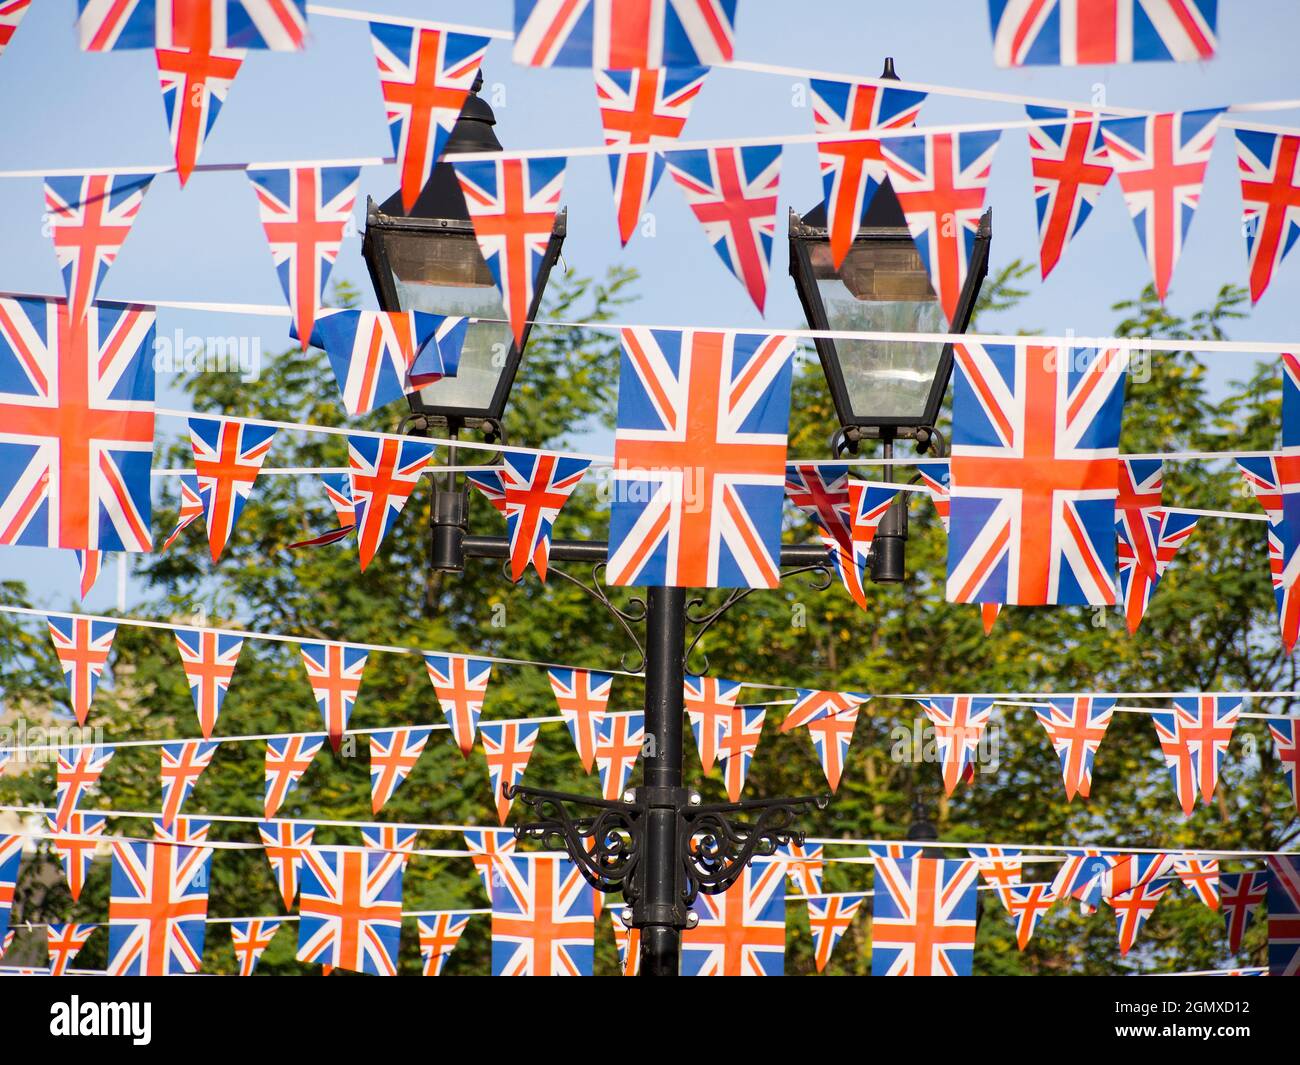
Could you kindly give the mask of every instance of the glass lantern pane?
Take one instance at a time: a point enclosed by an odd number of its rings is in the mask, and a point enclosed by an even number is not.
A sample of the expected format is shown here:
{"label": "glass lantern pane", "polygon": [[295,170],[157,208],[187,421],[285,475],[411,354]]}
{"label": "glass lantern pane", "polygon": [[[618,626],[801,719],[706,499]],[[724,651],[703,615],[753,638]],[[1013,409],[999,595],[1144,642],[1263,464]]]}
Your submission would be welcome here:
{"label": "glass lantern pane", "polygon": [[[814,276],[831,330],[946,333],[947,324],[922,262],[910,239],[856,241],[837,272],[831,264],[829,244],[818,242],[808,246]],[[912,419],[919,423],[923,418],[942,353],[942,344],[918,342],[892,343],[838,339],[834,342],[853,414],[865,418]]]}
{"label": "glass lantern pane", "polygon": [[[472,235],[434,232],[390,236],[385,243],[393,273],[398,302],[401,309],[492,319],[505,319],[503,302]],[[473,322],[467,332],[457,376],[430,384],[419,393],[426,404],[435,407],[487,411],[514,341],[506,322]]]}

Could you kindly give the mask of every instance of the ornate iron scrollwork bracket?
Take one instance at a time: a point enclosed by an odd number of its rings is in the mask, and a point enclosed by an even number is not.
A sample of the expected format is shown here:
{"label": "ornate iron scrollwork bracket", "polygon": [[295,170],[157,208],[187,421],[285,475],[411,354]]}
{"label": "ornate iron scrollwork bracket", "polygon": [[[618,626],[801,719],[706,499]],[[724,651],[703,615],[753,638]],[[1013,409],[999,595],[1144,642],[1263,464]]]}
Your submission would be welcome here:
{"label": "ornate iron scrollwork bracket", "polygon": [[[702,804],[698,793],[685,789],[628,788],[621,801],[613,802],[588,796],[515,786],[505,790],[506,797],[523,801],[532,817],[515,826],[516,838],[537,840],[547,847],[565,850],[594,889],[607,893],[621,892],[631,908],[633,928],[649,923],[641,911],[644,832],[650,805],[662,807],[667,800],[676,808],[681,928],[691,927],[689,908],[699,893],[720,894],[736,883],[752,860],[773,855],[780,846],[804,843],[805,833],[793,826],[800,810],[812,807],[823,809],[829,804],[829,795],[744,801],[724,804]],[[578,814],[574,807],[596,812]]]}

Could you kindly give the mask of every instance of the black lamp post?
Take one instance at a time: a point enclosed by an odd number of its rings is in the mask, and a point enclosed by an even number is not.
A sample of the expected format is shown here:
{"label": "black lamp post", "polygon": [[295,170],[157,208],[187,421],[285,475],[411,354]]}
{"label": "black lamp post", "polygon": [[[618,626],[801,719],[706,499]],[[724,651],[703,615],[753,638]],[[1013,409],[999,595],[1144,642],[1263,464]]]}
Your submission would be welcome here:
{"label": "black lamp post", "polygon": [[[816,330],[849,331],[961,333],[967,328],[988,269],[992,210],[982,217],[953,322],[947,323],[895,193],[887,180],[876,192],[863,215],[856,238],[838,269],[833,265],[825,209],[820,203],[802,217],[792,210],[789,219],[790,269],[810,327]],[[892,458],[895,439],[914,439],[920,449],[943,449],[935,427],[952,372],[952,345],[921,342],[893,343],[820,337],[814,341],[831,393],[840,424],[835,450],[856,452],[861,439],[881,439],[883,456]],[[882,520],[872,546],[871,577],[877,583],[895,583],[904,580],[904,547],[907,536],[906,499],[899,499]],[[892,60],[887,60],[882,77],[895,78]]]}

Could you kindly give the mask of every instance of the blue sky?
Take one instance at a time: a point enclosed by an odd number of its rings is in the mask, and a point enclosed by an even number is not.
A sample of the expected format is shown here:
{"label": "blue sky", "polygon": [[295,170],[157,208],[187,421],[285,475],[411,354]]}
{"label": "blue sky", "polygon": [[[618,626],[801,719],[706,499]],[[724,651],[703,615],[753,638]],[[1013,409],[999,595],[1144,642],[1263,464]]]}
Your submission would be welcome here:
{"label": "blue sky", "polygon": [[[904,79],[1170,111],[1295,96],[1294,43],[1300,36],[1300,5],[1282,0],[1220,5],[1220,55],[1212,62],[1007,71],[993,67],[985,4],[976,0],[910,0],[903,4],[837,0],[792,6],[783,0],[739,0],[737,58],[835,73],[876,75],[889,54]],[[73,25],[76,0],[44,0],[34,5],[0,62],[0,169],[166,165],[171,155],[152,53],[139,51],[95,55],[78,52]],[[636,321],[712,325],[804,326],[787,267],[783,233],[786,206],[805,211],[821,197],[814,146],[793,144],[784,151],[777,241],[765,320],[717,259],[668,178],[652,200],[657,235],[618,246],[606,159],[582,157],[569,163],[564,198],[570,213],[564,260],[579,274],[597,274],[619,261],[642,272]],[[300,54],[251,53],[200,157],[203,162],[385,156],[392,152],[365,24],[316,17],[309,49]],[[156,179],[125,248],[101,290],[102,298],[277,303],[283,300],[245,176],[234,172],[195,174],[183,191],[172,174]],[[1138,292],[1150,277],[1117,186],[1113,182],[1054,273],[1009,317],[985,322],[987,329],[1031,327],[1054,333],[1104,334],[1115,320],[1109,306]],[[589,72],[518,68],[510,61],[508,41],[488,49],[483,70],[503,146],[515,148],[594,145],[602,139]],[[1247,281],[1233,136],[1221,130],[1196,218],[1173,281],[1170,308],[1188,312],[1206,304],[1223,283]],[[714,69],[695,105],[686,137],[807,133],[813,123],[798,79]],[[42,182],[7,178],[0,204],[0,292],[61,293],[62,286],[48,238],[42,231]],[[993,267],[1019,257],[1037,261],[1032,196],[1023,130],[1008,130],[995,156],[988,202],[994,207]],[[62,608],[76,600],[75,564],[69,552],[0,548],[0,577],[27,579],[43,605]],[[508,28],[513,15],[510,0],[354,0],[373,12]],[[264,353],[286,347],[288,321],[162,309],[158,329],[208,336],[261,335]],[[1285,339],[1293,334],[1299,253],[1286,262],[1251,317],[1233,328],[1235,339]],[[922,110],[921,124],[1024,118],[1016,106],[933,96]],[[357,235],[345,243],[333,276],[356,282],[373,305]],[[365,169],[356,214],[360,232],[366,194],[382,200],[397,187],[394,167]],[[110,572],[86,604],[94,610],[116,603],[115,579]],[[1248,356],[1216,356],[1216,381],[1230,377]],[[160,403],[180,405],[175,378],[159,380]],[[1297,126],[1300,113],[1258,115],[1261,122]],[[160,419],[160,433],[177,432],[177,423]]]}

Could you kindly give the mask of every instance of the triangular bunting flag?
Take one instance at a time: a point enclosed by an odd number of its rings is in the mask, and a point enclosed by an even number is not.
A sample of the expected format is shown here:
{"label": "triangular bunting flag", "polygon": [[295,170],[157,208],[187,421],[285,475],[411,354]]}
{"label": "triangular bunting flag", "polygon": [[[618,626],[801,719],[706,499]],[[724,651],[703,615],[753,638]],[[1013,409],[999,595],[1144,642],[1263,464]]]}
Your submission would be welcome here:
{"label": "triangular bunting flag", "polygon": [[423,441],[390,437],[349,436],[350,489],[356,512],[358,535],[358,551],[361,571],[366,569],[418,483],[421,474],[432,458],[435,445]]}
{"label": "triangular bunting flag", "polygon": [[1117,549],[1119,591],[1125,614],[1127,627],[1130,635],[1136,632],[1163,575],[1179,550],[1189,539],[1197,524],[1197,516],[1156,508],[1142,516],[1147,528],[1143,538],[1155,542],[1156,569],[1154,574],[1142,570],[1139,552],[1129,540],[1128,526],[1117,523],[1119,539]]}
{"label": "triangular bunting flag", "polygon": [[290,549],[328,545],[347,538],[355,532],[356,522],[356,512],[351,493],[350,481],[347,474],[330,473],[321,475],[321,480],[338,522],[338,527],[312,538],[289,544]]}
{"label": "triangular bunting flag", "polygon": [[556,667],[547,671],[559,711],[564,719],[585,771],[589,774],[594,766],[598,732],[610,698],[613,676],[604,672]]}
{"label": "triangular bunting flag", "polygon": [[965,696],[925,699],[921,705],[934,727],[938,753],[943,766],[943,780],[945,792],[951,795],[960,780],[973,780],[976,749],[991,716],[993,705],[993,699]]}
{"label": "triangular bunting flag", "polygon": [[1300,754],[1300,747],[1297,743],[1296,720],[1292,718],[1269,721],[1269,729],[1275,745],[1275,755],[1289,784],[1296,810],[1300,813]]}
{"label": "triangular bunting flag", "polygon": [[1116,911],[1118,938],[1121,955],[1126,955],[1133,946],[1142,928],[1160,900],[1174,881],[1166,878],[1140,885],[1125,893],[1105,898],[1106,903]]}
{"label": "triangular bunting flag", "polygon": [[595,750],[595,763],[598,769],[604,798],[608,801],[619,801],[642,749],[645,737],[644,712],[609,713],[602,718]]}
{"label": "triangular bunting flag", "polygon": [[837,944],[849,927],[866,898],[867,894],[849,894],[807,899],[809,923],[813,939],[815,964],[818,972],[824,971]]}
{"label": "triangular bunting flag", "polygon": [[463,756],[467,757],[472,749],[492,670],[491,661],[461,656],[426,654],[424,658],[428,674],[438,700],[440,708],[446,719],[453,739]]}
{"label": "triangular bunting flag", "polygon": [[408,727],[371,732],[369,737],[372,813],[378,813],[414,767],[432,732],[431,728]]}
{"label": "triangular bunting flag", "polygon": [[760,740],[767,708],[760,706],[737,706],[728,714],[718,750],[718,757],[721,764],[729,801],[734,803],[739,801],[753,756]]}
{"label": "triangular bunting flag", "polygon": [[199,726],[204,739],[210,739],[228,690],[244,642],[242,637],[211,630],[178,628],[173,631],[198,718]]}
{"label": "triangular bunting flag", "polygon": [[[1268,457],[1237,458],[1237,463],[1245,481],[1268,517],[1268,546],[1270,570],[1283,645],[1288,655],[1292,652],[1300,634],[1300,596],[1297,592],[1297,561],[1300,557],[1300,515],[1294,514],[1295,504],[1287,504],[1286,500],[1300,500],[1295,492],[1297,477],[1282,460],[1285,452]],[[1288,450],[1296,445],[1288,443],[1290,420],[1288,398],[1294,394],[1289,357],[1283,362],[1283,448]]]}
{"label": "triangular bunting flag", "polygon": [[178,508],[177,523],[162,545],[162,550],[166,550],[179,537],[180,533],[194,521],[205,513],[206,505],[201,493],[197,478],[194,474],[185,473],[178,478],[180,489],[180,499]]}
{"label": "triangular bunting flag", "polygon": [[860,710],[860,704],[833,714],[821,716],[809,722],[806,726],[831,791],[836,792],[840,781]]}
{"label": "triangular bunting flag", "polygon": [[992,846],[977,846],[968,848],[971,859],[976,860],[983,883],[996,887],[1020,884],[1023,870],[1022,850],[1015,848]]}
{"label": "triangular bunting flag", "polygon": [[1237,128],[1236,133],[1243,205],[1243,231],[1247,244],[1252,304],[1259,301],[1277,269],[1300,236],[1300,135]]}
{"label": "triangular bunting flag", "polygon": [[211,555],[214,562],[219,559],[232,533],[271,446],[276,430],[230,419],[193,416],[188,422],[200,495],[203,501]]}
{"label": "triangular bunting flag", "polygon": [[196,740],[163,744],[161,750],[162,825],[165,829],[169,829],[202,773],[210,763],[220,744]]}
{"label": "triangular bunting flag", "polygon": [[211,821],[200,817],[178,816],[171,826],[165,826],[161,818],[155,818],[153,822],[154,838],[156,842],[190,845],[200,845],[206,842],[211,826]]}
{"label": "triangular bunting flag", "polygon": [[834,716],[843,712],[857,709],[869,700],[870,696],[863,693],[800,689],[796,689],[796,700],[781,725],[780,732],[785,733],[819,719]]}
{"label": "triangular bunting flag", "polygon": [[232,945],[239,968],[238,976],[252,976],[262,955],[274,937],[282,922],[277,919],[266,919],[259,918],[233,920],[230,925]]}
{"label": "triangular bunting flag", "polygon": [[473,863],[483,882],[484,888],[490,901],[493,891],[494,870],[500,858],[507,857],[515,852],[517,841],[512,830],[506,829],[483,828],[466,830],[463,833],[467,849],[471,853]]}
{"label": "triangular bunting flag", "polygon": [[704,772],[708,774],[716,761],[723,733],[732,714],[742,685],[738,682],[717,678],[687,674],[684,680],[684,703]]}
{"label": "triangular bunting flag", "polygon": [[64,833],[79,803],[89,790],[97,784],[100,776],[115,753],[115,749],[110,746],[84,746],[77,748],[59,748],[57,752],[56,773],[56,811],[54,817],[56,829]]}
{"label": "triangular bunting flag", "polygon": [[1103,189],[1113,173],[1101,131],[1099,113],[1027,105],[1026,111],[1032,123],[1027,130],[1040,246],[1041,277],[1045,279],[1058,263],[1069,241],[1076,236],[1091,213]]}
{"label": "triangular bunting flag", "polygon": [[1050,885],[1039,883],[999,886],[995,893],[1011,916],[1015,919],[1018,949],[1024,951],[1040,920],[1051,908],[1057,899]]}
{"label": "triangular bunting flag", "polygon": [[98,814],[75,812],[69,816],[65,826],[66,834],[60,834],[56,820],[47,816],[47,827],[52,834],[48,837],[51,846],[60,857],[71,897],[74,902],[78,901],[106,826],[107,817]]}
{"label": "triangular bunting flag", "polygon": [[369,652],[357,646],[341,643],[301,642],[299,648],[308,678],[332,748],[336,753],[339,749],[358,695]]}
{"label": "triangular bunting flag", "polygon": [[777,847],[776,854],[786,860],[786,874],[796,893],[807,896],[821,894],[823,890],[823,877],[825,865],[824,844],[800,844],[793,842]]}
{"label": "triangular bunting flag", "polygon": [[448,960],[458,943],[472,915],[467,913],[451,912],[418,918],[418,936],[424,976],[440,976]]}
{"label": "triangular bunting flag", "polygon": [[1194,894],[1198,900],[1212,910],[1219,909],[1219,863],[1217,859],[1198,858],[1194,856],[1178,857],[1174,867],[1174,871],[1180,882]]}
{"label": "triangular bunting flag", "polygon": [[1240,951],[1244,933],[1250,922],[1251,912],[1266,901],[1268,873],[1261,871],[1240,873],[1220,873],[1219,880],[1220,906],[1225,920],[1229,951],[1234,954]]}
{"label": "triangular bunting flag", "polygon": [[50,923],[47,927],[47,938],[50,976],[61,976],[66,974],[71,963],[87,942],[98,926],[93,924]]}
{"label": "triangular bunting flag", "polygon": [[155,53],[172,147],[179,181],[183,188],[196,164],[205,140],[213,126],[246,54],[246,49],[220,46],[213,41],[210,24],[205,19],[195,19],[192,31],[176,34],[160,34]]}
{"label": "triangular bunting flag", "polygon": [[74,550],[79,569],[79,597],[84,602],[91,592],[101,573],[106,553],[98,550],[86,549],[88,550]]}
{"label": "triangular bunting flag", "polygon": [[13,36],[31,4],[31,0],[4,0],[0,5],[0,54],[2,54],[11,42]]}
{"label": "triangular bunting flag", "polygon": [[480,728],[484,752],[486,757],[490,788],[500,823],[504,824],[509,815],[512,800],[505,796],[504,789],[520,784],[539,733],[540,725],[521,722],[483,724]]}
{"label": "triangular bunting flag", "polygon": [[286,910],[292,909],[298,893],[299,875],[303,854],[312,844],[315,826],[310,824],[281,821],[259,823],[258,831]]}
{"label": "triangular bunting flag", "polygon": [[63,669],[69,704],[79,726],[85,726],[92,699],[104,671],[117,628],[114,623],[77,617],[48,617],[47,621],[55,652]]}
{"label": "triangular bunting flag", "polygon": [[1228,748],[1233,731],[1242,711],[1242,699],[1237,696],[1200,696],[1175,698],[1173,711],[1154,711],[1152,717],[1166,762],[1184,814],[1190,816],[1194,809],[1198,791],[1204,804],[1210,804],[1217,783],[1219,769]]}
{"label": "triangular bunting flag", "polygon": [[1089,798],[1096,753],[1112,718],[1115,700],[1083,696],[1051,698],[1047,707],[1035,707],[1036,716],[1047,733],[1060,762],[1067,800],[1071,802],[1076,794]]}
{"label": "triangular bunting flag", "polygon": [[408,864],[418,842],[419,830],[396,825],[375,824],[361,827],[361,835],[363,844],[366,848],[383,851],[400,856],[403,864]]}
{"label": "triangular bunting flag", "polygon": [[288,794],[296,789],[302,776],[310,766],[312,760],[323,745],[326,737],[322,734],[309,734],[272,739],[267,742],[265,770],[264,816],[269,819],[279,810]]}

